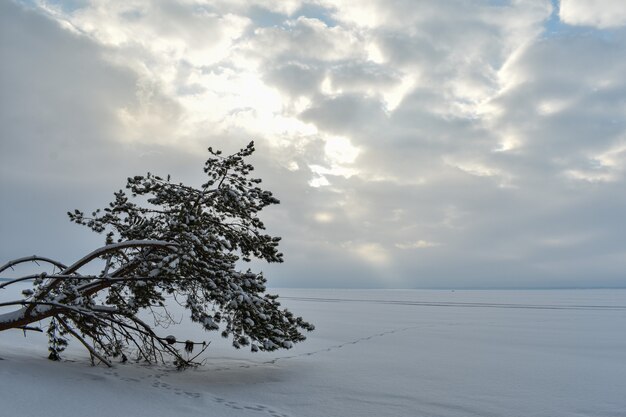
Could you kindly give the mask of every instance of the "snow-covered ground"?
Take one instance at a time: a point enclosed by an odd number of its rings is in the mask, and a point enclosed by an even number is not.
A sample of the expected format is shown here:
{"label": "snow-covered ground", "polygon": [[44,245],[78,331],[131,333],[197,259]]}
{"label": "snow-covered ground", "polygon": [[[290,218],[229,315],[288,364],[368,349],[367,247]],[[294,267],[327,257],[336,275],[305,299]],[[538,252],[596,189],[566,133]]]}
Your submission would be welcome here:
{"label": "snow-covered ground", "polygon": [[[44,335],[14,331],[0,332],[0,416],[205,416],[377,416],[464,416],[581,417],[626,416],[626,290],[471,291],[288,290],[275,290],[284,298],[282,303],[318,326],[305,342],[288,351],[253,354],[246,350],[236,351],[214,336],[204,366],[181,373],[166,367],[119,364],[112,369],[89,366],[86,353],[75,343],[65,356],[69,361],[58,363],[47,361]],[[183,329],[167,329],[168,333],[207,339],[200,331],[182,324]],[[1,292],[0,299],[7,299],[7,292]]]}

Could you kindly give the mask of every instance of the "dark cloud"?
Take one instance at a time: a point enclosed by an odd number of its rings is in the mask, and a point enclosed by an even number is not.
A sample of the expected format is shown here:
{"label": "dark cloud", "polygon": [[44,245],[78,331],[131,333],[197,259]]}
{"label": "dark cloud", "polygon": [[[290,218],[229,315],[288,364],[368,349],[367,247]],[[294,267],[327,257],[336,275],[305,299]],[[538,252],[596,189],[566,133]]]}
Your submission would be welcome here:
{"label": "dark cloud", "polygon": [[9,259],[34,253],[53,256],[68,262],[101,243],[104,238],[79,231],[77,226],[70,225],[65,212],[75,208],[90,210],[104,205],[110,198],[113,191],[123,186],[126,176],[163,166],[174,167],[181,171],[189,157],[176,151],[160,149],[157,145],[146,147],[130,145],[120,141],[125,134],[118,115],[120,109],[132,109],[138,106],[136,93],[137,75],[108,63],[103,57],[107,51],[90,41],[61,28],[55,22],[8,2],[0,4],[0,89],[3,93],[0,98],[0,187],[3,197],[0,204],[0,216],[3,239],[0,243],[0,259]]}
{"label": "dark cloud", "polygon": [[297,62],[293,63],[288,62],[267,68],[264,74],[264,77],[268,84],[276,86],[282,91],[294,98],[301,96],[313,96],[317,95],[324,78],[324,71],[317,66],[302,64]]}
{"label": "dark cloud", "polygon": [[379,125],[387,117],[382,103],[378,99],[356,94],[342,94],[338,96],[324,99],[317,102],[310,108],[303,112],[301,116],[303,120],[315,123],[320,128],[336,134],[352,134],[356,131],[367,131]]}

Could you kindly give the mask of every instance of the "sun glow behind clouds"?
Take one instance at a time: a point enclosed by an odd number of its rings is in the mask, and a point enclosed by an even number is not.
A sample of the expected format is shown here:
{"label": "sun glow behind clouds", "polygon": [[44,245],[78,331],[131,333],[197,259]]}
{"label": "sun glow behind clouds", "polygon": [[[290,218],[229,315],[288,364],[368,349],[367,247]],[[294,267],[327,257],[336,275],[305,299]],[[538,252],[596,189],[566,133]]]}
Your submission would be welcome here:
{"label": "sun glow behind clouds", "polygon": [[555,114],[560,112],[566,109],[570,104],[569,100],[559,99],[553,99],[549,100],[545,100],[539,103],[538,110],[541,115],[547,116]]}
{"label": "sun glow behind clouds", "polygon": [[332,162],[330,163],[339,165],[346,164],[350,164],[354,162],[359,154],[359,149],[352,145],[351,141],[347,138],[339,136],[333,136],[326,139],[324,148],[327,158]]}
{"label": "sun glow behind clouds", "polygon": [[318,212],[314,214],[314,218],[317,222],[322,223],[330,223],[334,220],[334,216],[332,213],[326,212]]}
{"label": "sun glow behind clouds", "polygon": [[331,182],[327,176],[341,176],[347,178],[360,173],[354,163],[360,153],[359,149],[352,145],[351,141],[347,138],[340,136],[328,136],[325,140],[324,152],[326,165],[312,164],[308,166],[315,175],[308,183],[313,187],[318,187],[331,185]]}
{"label": "sun glow behind clouds", "polygon": [[496,152],[505,152],[512,151],[519,148],[522,142],[513,135],[506,135],[499,143],[499,147],[493,150]]}
{"label": "sun glow behind clouds", "polygon": [[424,240],[417,240],[417,241],[405,243],[398,243],[395,245],[397,248],[406,250],[409,249],[418,249],[431,248],[440,246],[440,244],[436,242],[432,242]]}
{"label": "sun glow behind clouds", "polygon": [[348,242],[344,246],[360,257],[365,262],[378,266],[385,266],[390,260],[390,256],[386,249],[380,243],[361,243]]}

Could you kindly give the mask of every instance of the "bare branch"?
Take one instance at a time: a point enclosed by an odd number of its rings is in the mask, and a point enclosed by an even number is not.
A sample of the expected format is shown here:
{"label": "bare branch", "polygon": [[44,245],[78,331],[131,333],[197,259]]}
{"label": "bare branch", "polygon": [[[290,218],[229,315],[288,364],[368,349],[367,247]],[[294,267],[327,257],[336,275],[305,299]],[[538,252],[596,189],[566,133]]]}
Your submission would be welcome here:
{"label": "bare branch", "polygon": [[57,267],[62,270],[67,268],[65,265],[55,260],[48,258],[35,255],[27,257],[19,258],[11,261],[0,267],[0,273],[19,264],[29,262],[35,262],[40,261],[49,263]]}
{"label": "bare branch", "polygon": [[[103,282],[111,282],[109,283],[128,281],[153,281],[163,278],[159,276],[142,276],[120,277],[105,276],[87,275],[63,275],[55,274],[53,275],[45,275],[43,278],[54,280],[67,280],[90,281],[90,283]],[[8,281],[0,284],[0,289],[4,288],[15,283],[42,277],[43,276],[39,274],[35,275],[31,275]],[[87,287],[79,287],[79,289],[83,289]]]}
{"label": "bare branch", "polygon": [[166,249],[170,249],[177,246],[177,244],[165,241],[149,240],[133,240],[107,245],[95,250],[70,266],[64,270],[59,274],[64,275],[72,273],[76,271],[83,266],[103,255],[127,248],[148,247],[158,247]]}
{"label": "bare branch", "polygon": [[[63,270],[59,275],[67,275],[76,271],[81,267],[98,258],[103,255],[127,248],[146,247],[158,247],[171,250],[172,248],[178,246],[174,243],[155,240],[132,240],[128,241],[107,245],[95,250],[70,266]],[[41,298],[60,285],[61,280],[54,280],[38,294],[36,296]],[[26,310],[26,315],[30,315],[32,312],[33,306],[29,306]]]}
{"label": "bare branch", "polygon": [[30,275],[19,278],[4,282],[5,283],[0,284],[0,289],[4,288],[15,283],[34,279],[42,276],[40,275],[42,274],[33,274],[35,275]]}

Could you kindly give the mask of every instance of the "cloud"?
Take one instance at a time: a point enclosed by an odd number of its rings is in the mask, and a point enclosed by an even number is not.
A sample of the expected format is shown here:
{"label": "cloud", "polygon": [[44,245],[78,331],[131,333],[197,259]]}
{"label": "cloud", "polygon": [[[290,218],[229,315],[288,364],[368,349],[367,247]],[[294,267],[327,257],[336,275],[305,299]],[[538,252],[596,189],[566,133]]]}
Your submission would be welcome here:
{"label": "cloud", "polygon": [[[546,40],[528,47],[502,70],[501,76],[506,86],[490,103],[494,115],[490,120],[492,131],[503,133],[499,143],[505,143],[508,138],[514,138],[516,156],[511,157],[517,160],[535,161],[535,168],[526,172],[513,173],[519,178],[531,179],[535,173],[545,181],[546,174],[555,175],[577,172],[580,179],[584,178],[584,172],[588,172],[591,178],[611,178],[615,181],[622,179],[623,162],[614,156],[619,154],[623,143],[626,126],[622,116],[623,96],[626,86],[620,74],[625,68],[626,63],[618,52],[625,40],[607,41],[601,38],[581,36],[565,41],[558,38]],[[497,159],[505,158],[510,161],[505,152],[498,154]],[[509,165],[509,170],[516,169]]]}
{"label": "cloud", "polygon": [[[446,1],[370,0],[356,3],[340,0],[271,2],[267,1],[182,2],[92,0],[69,7],[62,2],[36,2],[29,11],[12,3],[2,4],[2,136],[22,139],[3,142],[0,160],[4,186],[15,198],[2,207],[2,216],[25,225],[29,218],[41,218],[20,235],[16,227],[8,231],[17,238],[15,248],[0,247],[1,256],[26,247],[51,223],[57,235],[67,225],[48,220],[46,209],[30,205],[30,195],[39,195],[59,210],[99,203],[129,174],[150,170],[197,182],[206,146],[235,150],[254,137],[259,151],[253,161],[259,175],[283,202],[263,214],[268,230],[284,237],[285,265],[266,267],[274,286],[392,287],[595,286],[623,285],[623,227],[626,135],[624,31],[614,24],[621,10],[613,9],[610,22],[601,13],[616,5],[584,10],[591,2],[562,1],[559,13],[565,23],[597,26],[598,30],[555,33],[547,29],[556,16],[553,1]],[[86,242],[72,230],[64,235],[76,253]],[[24,161],[34,162],[35,170],[24,171]],[[78,194],[65,191],[73,186],[85,191]],[[592,23],[575,23],[585,14]]]}
{"label": "cloud", "polygon": [[[158,154],[159,146],[155,144],[143,147],[129,145],[125,138],[132,134],[121,115],[124,110],[132,114],[141,114],[150,100],[140,97],[147,91],[140,86],[140,77],[129,69],[112,64],[105,58],[109,50],[99,44],[65,29],[49,19],[10,2],[0,4],[0,59],[3,63],[0,69],[0,130],[0,186],[4,196],[0,205],[1,227],[6,238],[0,245],[0,258],[7,259],[36,253],[56,257],[66,262],[84,254],[85,249],[101,244],[103,237],[80,232],[68,222],[65,211],[76,208],[92,209],[101,206],[132,172],[141,173],[157,165],[174,166],[181,171],[183,157],[188,160],[189,156],[171,149]],[[148,104],[153,111],[157,104]]]}
{"label": "cloud", "polygon": [[599,28],[609,28],[618,27],[626,25],[626,9],[623,2],[619,0],[560,0],[560,11],[559,16],[563,22],[572,25],[592,26]]}
{"label": "cloud", "polygon": [[400,249],[407,249],[405,250],[413,249],[417,249],[430,248],[440,246],[440,244],[436,242],[432,242],[423,240],[417,240],[417,241],[405,243],[397,243],[395,246]]}

